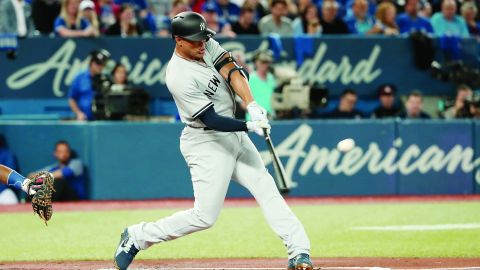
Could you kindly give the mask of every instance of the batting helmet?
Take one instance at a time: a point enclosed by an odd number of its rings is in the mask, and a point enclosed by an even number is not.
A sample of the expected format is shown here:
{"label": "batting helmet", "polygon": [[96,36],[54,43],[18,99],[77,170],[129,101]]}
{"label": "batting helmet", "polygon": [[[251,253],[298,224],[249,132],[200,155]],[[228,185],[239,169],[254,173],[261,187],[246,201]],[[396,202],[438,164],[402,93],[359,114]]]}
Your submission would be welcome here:
{"label": "batting helmet", "polygon": [[206,22],[204,18],[201,14],[195,12],[187,11],[177,14],[172,20],[172,37],[179,36],[188,40],[195,41],[207,40],[212,37],[216,34],[216,32],[208,28]]}

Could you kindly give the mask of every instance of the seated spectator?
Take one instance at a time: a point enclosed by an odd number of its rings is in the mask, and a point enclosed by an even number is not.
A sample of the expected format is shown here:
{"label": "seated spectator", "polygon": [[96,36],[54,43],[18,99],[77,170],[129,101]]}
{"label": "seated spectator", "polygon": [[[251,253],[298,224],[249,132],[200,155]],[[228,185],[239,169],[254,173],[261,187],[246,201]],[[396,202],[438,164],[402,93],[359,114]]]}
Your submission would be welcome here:
{"label": "seated spectator", "polygon": [[119,6],[127,5],[133,9],[134,17],[136,21],[134,22],[142,29],[142,33],[137,35],[148,32],[155,33],[157,32],[156,25],[156,20],[154,16],[148,9],[148,5],[147,0],[114,0],[116,4],[121,5]]}
{"label": "seated spectator", "polygon": [[422,111],[423,103],[423,97],[421,93],[421,92],[414,90],[408,94],[406,103],[405,104],[405,110],[401,112],[398,116],[401,118],[405,119],[409,118],[410,119],[427,119],[432,118],[428,114]]}
{"label": "seated spectator", "polygon": [[4,0],[0,2],[0,33],[16,34],[19,37],[24,37],[33,35],[35,29],[31,15],[31,6],[23,0]]}
{"label": "seated spectator", "polygon": [[54,31],[54,22],[61,10],[61,0],[32,0],[32,17],[35,27],[40,33],[44,35],[48,35]]}
{"label": "seated spectator", "polygon": [[128,73],[127,69],[125,65],[120,63],[117,63],[113,69],[111,73],[112,81],[111,91],[115,92],[116,91],[122,91],[130,86],[128,79]]}
{"label": "seated spectator", "polygon": [[334,110],[323,115],[324,118],[339,119],[349,119],[362,118],[362,113],[354,108],[357,101],[357,94],[355,90],[351,89],[346,89],[341,93],[338,107]]}
{"label": "seated spectator", "polygon": [[243,3],[244,7],[246,5],[253,7],[254,11],[254,20],[257,24],[261,18],[265,16],[269,13],[267,9],[262,3],[260,0],[245,0],[244,5]]}
{"label": "seated spectator", "polygon": [[99,20],[101,33],[105,33],[108,28],[114,24],[115,24],[117,18],[120,10],[120,6],[114,3],[113,0],[100,0],[95,3],[97,3],[96,10]]}
{"label": "seated spectator", "polygon": [[419,16],[418,12],[420,7],[419,0],[407,0],[405,7],[405,12],[398,15],[397,19],[397,23],[400,31],[400,33],[409,33],[415,31],[420,31],[429,33],[433,33],[433,29],[431,25],[429,20],[423,17]]}
{"label": "seated spectator", "polygon": [[147,3],[149,12],[156,18],[154,19],[163,18],[169,15],[172,9],[173,5],[173,1],[167,0],[148,0]]}
{"label": "seated spectator", "polygon": [[465,21],[466,22],[469,33],[473,36],[480,36],[480,24],[476,20],[478,10],[476,5],[475,2],[464,2],[461,7],[461,14]]}
{"label": "seated spectator", "polygon": [[376,16],[376,22],[372,29],[367,33],[370,34],[397,35],[399,34],[399,29],[396,23],[396,9],[394,5],[390,2],[383,2],[377,7]]}
{"label": "seated spectator", "polygon": [[57,35],[63,37],[90,37],[95,35],[95,30],[91,27],[86,19],[81,18],[79,10],[79,0],[62,0],[62,6],[60,14],[55,20],[54,25],[54,30]]}
{"label": "seated spectator", "polygon": [[[269,51],[259,51],[254,57],[255,70],[251,73],[249,81],[251,88],[252,94],[257,103],[266,110],[269,117],[271,117],[275,114],[272,108],[272,98],[274,90],[276,86],[276,81],[274,75],[270,71],[273,60],[273,54]],[[247,113],[246,119],[249,120],[250,118]]]}
{"label": "seated spectator", "polygon": [[[0,134],[0,164],[1,164],[10,168],[17,171],[18,169],[17,163],[16,159],[14,155],[8,147],[6,140],[3,134]],[[0,205],[9,205],[18,203],[18,199],[14,191],[5,184],[0,181]]]}
{"label": "seated spectator", "polygon": [[384,118],[393,117],[397,116],[400,112],[401,108],[395,104],[395,96],[396,90],[395,86],[386,84],[387,85],[381,85],[378,89],[378,93],[380,106],[373,111],[372,116],[374,118]]}
{"label": "seated spectator", "polygon": [[[84,170],[82,161],[72,155],[72,151],[68,142],[63,140],[62,140],[55,143],[54,156],[57,162],[38,171],[48,171],[52,173],[55,179],[54,186],[55,191],[52,198],[53,201],[68,201],[83,200],[87,199],[87,195],[86,180],[84,174]],[[28,175],[30,177],[35,173],[32,173]]]}
{"label": "seated spectator", "polygon": [[94,119],[92,109],[92,105],[95,93],[93,81],[95,77],[101,74],[107,62],[110,58],[110,54],[105,50],[97,50],[90,53],[89,69],[88,69],[77,74],[72,81],[68,94],[70,107],[76,116],[76,120],[82,121]]}
{"label": "seated spectator", "polygon": [[142,35],[143,31],[135,16],[134,10],[132,6],[128,4],[125,4],[120,7],[119,17],[117,20],[117,22],[108,28],[105,34],[108,35],[112,35],[124,37],[129,37],[138,36]]}
{"label": "seated spectator", "polygon": [[94,33],[93,35],[95,36],[99,36],[100,34],[100,27],[97,15],[95,11],[95,7],[94,3],[90,0],[82,0],[82,1],[79,6],[80,11],[81,15],[80,14],[81,18],[87,20],[92,28]]}
{"label": "seated spectator", "polygon": [[211,5],[212,4],[208,4],[204,6],[204,10],[202,13],[207,23],[208,27],[217,33],[216,36],[219,37],[227,37],[232,38],[236,36],[235,32],[232,31],[231,25],[227,21],[219,19],[219,18],[215,10],[215,6]]}
{"label": "seated spectator", "polygon": [[320,23],[320,18],[316,4],[309,4],[306,8],[301,15],[294,20],[292,24],[293,30],[294,35],[303,35],[320,36],[322,32],[322,26]]}
{"label": "seated spectator", "polygon": [[240,7],[228,0],[208,0],[203,4],[202,9],[202,11],[206,10],[206,6],[208,5],[213,6],[208,8],[209,9],[214,9],[215,13],[217,14],[218,18],[220,21],[224,21],[229,23],[233,23],[237,21],[239,17],[240,13]]}
{"label": "seated spectator", "polygon": [[420,8],[418,14],[418,16],[425,18],[429,20],[431,20],[430,19],[432,15],[433,9],[431,4],[426,0],[422,0],[420,4]]}
{"label": "seated spectator", "polygon": [[475,117],[478,113],[477,109],[474,105],[470,103],[466,105],[466,101],[471,100],[473,93],[472,89],[468,85],[462,84],[457,87],[457,92],[455,101],[454,106],[450,107],[444,112],[444,116],[446,119],[463,118],[468,118]]}
{"label": "seated spectator", "polygon": [[369,15],[368,11],[369,9],[367,0],[355,0],[352,5],[351,9],[352,11],[351,15],[346,17],[345,21],[349,29],[350,33],[363,34],[369,31],[373,27],[374,23],[373,18]]}
{"label": "seated spectator", "polygon": [[232,24],[232,31],[236,33],[238,35],[250,34],[251,35],[256,35],[260,34],[258,27],[258,26],[255,22],[255,11],[253,7],[249,5],[244,4],[241,9],[240,14],[240,16],[238,21]]}
{"label": "seated spectator", "polygon": [[275,33],[281,35],[290,35],[293,33],[292,22],[287,16],[288,11],[287,8],[287,4],[286,0],[272,0],[270,6],[271,10],[271,14],[265,16],[260,20],[258,25],[261,35],[267,35],[271,33]]}
{"label": "seated spectator", "polygon": [[298,0],[297,3],[297,7],[298,13],[299,15],[303,13],[309,5],[313,3],[312,0]]}
{"label": "seated spectator", "polygon": [[186,0],[174,0],[172,4],[172,8],[170,13],[169,16],[165,16],[162,18],[157,18],[157,25],[158,31],[157,36],[171,37],[171,31],[172,33],[171,25],[171,21],[173,17],[182,12],[191,10],[190,9]]}
{"label": "seated spectator", "polygon": [[343,20],[337,17],[338,13],[338,3],[333,0],[324,0],[321,7],[321,11],[322,15],[320,20],[323,34],[348,34],[349,32],[348,27]]}
{"label": "seated spectator", "polygon": [[457,7],[455,0],[443,0],[441,7],[441,11],[434,14],[431,19],[431,23],[435,34],[438,36],[450,36],[465,37],[469,37],[468,27],[462,16],[456,15]]}

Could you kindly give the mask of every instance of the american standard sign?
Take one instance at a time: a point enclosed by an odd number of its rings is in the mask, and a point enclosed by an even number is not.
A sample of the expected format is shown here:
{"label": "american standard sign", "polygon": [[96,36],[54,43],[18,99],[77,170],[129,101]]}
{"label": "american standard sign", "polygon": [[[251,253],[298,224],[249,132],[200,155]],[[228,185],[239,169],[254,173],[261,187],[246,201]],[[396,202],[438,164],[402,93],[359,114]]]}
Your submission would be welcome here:
{"label": "american standard sign", "polygon": [[[65,97],[68,88],[75,75],[87,65],[87,55],[91,50],[101,48],[109,50],[115,60],[124,63],[129,70],[131,83],[143,86],[155,97],[170,97],[165,85],[165,70],[172,51],[165,49],[173,46],[171,39],[126,39],[116,38],[94,39],[67,39],[33,38],[19,41],[18,55],[17,59],[3,62],[0,74],[3,82],[1,95],[8,98],[23,97],[38,97],[42,98]],[[401,92],[407,92],[414,88],[419,89],[426,93],[430,91],[450,91],[452,86],[431,78],[429,73],[415,69],[410,43],[408,39],[358,38],[351,39],[343,38],[329,38],[315,39],[313,50],[310,55],[305,55],[303,62],[299,66],[296,60],[297,51],[291,39],[283,39],[284,47],[282,58],[274,62],[279,66],[284,65],[294,67],[305,81],[310,83],[317,82],[327,85],[333,94],[337,94],[347,87],[352,87],[362,94],[371,95],[378,84],[387,82],[396,84]],[[226,49],[233,51],[252,66],[251,59],[256,51],[270,47],[266,39],[239,38],[234,40],[218,40]]]}

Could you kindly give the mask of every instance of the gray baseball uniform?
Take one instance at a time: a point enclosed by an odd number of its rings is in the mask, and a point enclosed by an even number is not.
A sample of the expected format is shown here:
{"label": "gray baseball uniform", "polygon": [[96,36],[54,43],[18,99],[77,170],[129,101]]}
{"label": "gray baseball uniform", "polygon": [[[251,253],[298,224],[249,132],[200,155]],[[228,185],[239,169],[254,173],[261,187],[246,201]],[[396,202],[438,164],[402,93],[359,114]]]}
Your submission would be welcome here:
{"label": "gray baseball uniform", "polygon": [[245,132],[220,132],[212,130],[204,130],[205,125],[196,117],[212,105],[216,112],[223,116],[233,117],[234,111],[234,95],[224,80],[214,67],[214,63],[220,59],[226,52],[215,40],[211,39],[206,43],[205,63],[183,58],[174,53],[168,65],[166,73],[166,83],[175,100],[182,122],[186,124],[180,139],[180,149],[190,169],[195,199],[194,208],[179,212],[155,222],[145,222],[129,227],[128,230],[137,248],[145,249],[156,243],[172,240],[185,235],[211,227],[218,218],[226,195],[230,180],[233,179],[249,190],[258,202],[270,226],[284,242],[288,249],[289,259],[301,253],[310,253],[310,242],[301,223],[291,211],[277,189],[272,177],[267,171],[258,151]]}

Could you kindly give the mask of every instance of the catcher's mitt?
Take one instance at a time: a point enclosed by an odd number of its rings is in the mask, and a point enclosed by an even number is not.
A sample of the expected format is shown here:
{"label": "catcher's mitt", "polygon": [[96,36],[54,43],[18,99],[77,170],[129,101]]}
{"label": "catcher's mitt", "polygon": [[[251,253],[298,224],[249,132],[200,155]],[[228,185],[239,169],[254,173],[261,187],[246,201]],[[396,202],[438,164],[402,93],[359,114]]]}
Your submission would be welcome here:
{"label": "catcher's mitt", "polygon": [[37,173],[33,176],[29,184],[29,192],[31,199],[33,209],[34,213],[38,214],[41,219],[44,220],[46,225],[48,220],[52,217],[53,212],[52,203],[52,196],[53,192],[55,192],[53,184],[54,182],[54,177],[50,172],[42,171]]}

